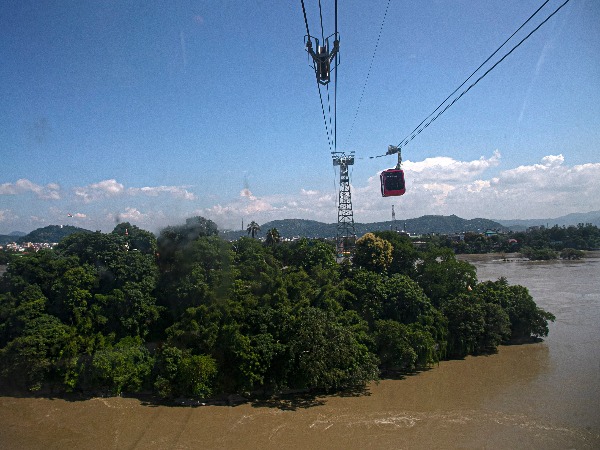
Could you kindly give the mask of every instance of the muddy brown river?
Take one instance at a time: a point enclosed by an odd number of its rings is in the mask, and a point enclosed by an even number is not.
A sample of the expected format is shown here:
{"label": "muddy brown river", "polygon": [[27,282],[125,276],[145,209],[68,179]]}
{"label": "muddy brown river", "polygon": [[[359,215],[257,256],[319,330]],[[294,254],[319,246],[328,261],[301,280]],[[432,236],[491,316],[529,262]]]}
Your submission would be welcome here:
{"label": "muddy brown river", "polygon": [[431,369],[401,380],[388,380],[371,384],[364,395],[319,398],[308,404],[289,404],[183,407],[156,406],[128,398],[98,398],[82,401],[68,401],[63,399],[0,397],[0,448],[86,449],[207,448],[246,449],[250,448],[399,449],[485,448],[490,449],[599,449],[600,442],[600,253],[596,252],[582,262],[503,262],[498,255],[468,257],[477,267],[480,281],[506,276],[510,283],[528,287],[539,306],[554,313],[558,319],[550,326],[550,335],[545,341],[534,344],[501,347],[498,354],[443,362]]}

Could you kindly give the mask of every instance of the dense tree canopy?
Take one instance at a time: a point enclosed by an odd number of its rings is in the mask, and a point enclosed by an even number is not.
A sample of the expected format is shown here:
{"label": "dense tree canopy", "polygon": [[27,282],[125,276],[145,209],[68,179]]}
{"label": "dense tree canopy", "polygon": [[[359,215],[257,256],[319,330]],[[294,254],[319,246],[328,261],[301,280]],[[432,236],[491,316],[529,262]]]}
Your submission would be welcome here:
{"label": "dense tree canopy", "polygon": [[[576,226],[561,226],[555,225],[551,227],[531,227],[526,231],[503,234],[490,233],[486,234],[467,232],[462,235],[450,236],[433,236],[428,239],[436,245],[450,248],[457,253],[519,252],[526,258],[535,259],[554,259],[558,257],[569,259],[573,250],[591,250],[600,248],[600,230],[596,225],[580,223]],[[564,255],[558,253],[564,250],[572,250]]]}
{"label": "dense tree canopy", "polygon": [[478,283],[474,266],[455,259],[453,252],[435,247],[417,251],[405,236],[389,232],[369,234],[358,240],[354,259],[338,265],[334,245],[328,241],[303,239],[281,243],[275,230],[268,230],[266,244],[247,236],[230,243],[218,237],[215,223],[197,216],[180,225],[163,229],[158,238],[128,223],[118,224],[111,233],[70,234],[54,249],[13,259],[0,283],[0,377],[27,389],[102,390],[116,395],[149,390],[165,398],[185,396],[200,398],[221,393],[273,392],[293,388],[335,390],[360,386],[390,371],[410,371],[431,365],[446,357],[491,352],[506,341],[546,335],[553,316],[537,307],[525,287],[509,285],[506,280]]}

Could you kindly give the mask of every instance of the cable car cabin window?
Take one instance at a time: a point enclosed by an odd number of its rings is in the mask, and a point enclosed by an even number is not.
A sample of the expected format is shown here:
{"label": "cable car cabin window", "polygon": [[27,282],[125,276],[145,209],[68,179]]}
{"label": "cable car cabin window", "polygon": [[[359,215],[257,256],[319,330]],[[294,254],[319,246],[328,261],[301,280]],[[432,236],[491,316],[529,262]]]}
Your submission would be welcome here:
{"label": "cable car cabin window", "polygon": [[381,192],[383,197],[392,196],[397,196],[405,194],[405,185],[404,174],[402,170],[392,169],[382,171],[380,176],[381,186]]}

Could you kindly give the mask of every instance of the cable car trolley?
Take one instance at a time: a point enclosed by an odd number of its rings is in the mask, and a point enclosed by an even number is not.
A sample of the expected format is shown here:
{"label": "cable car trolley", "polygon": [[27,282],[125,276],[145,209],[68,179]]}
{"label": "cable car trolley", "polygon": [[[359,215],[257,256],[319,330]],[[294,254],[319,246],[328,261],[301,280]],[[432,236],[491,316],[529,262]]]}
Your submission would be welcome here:
{"label": "cable car trolley", "polygon": [[[335,32],[320,42],[318,38],[308,35],[305,36],[305,44],[306,50],[309,56],[310,65],[314,70],[319,84],[326,85],[331,81],[331,71],[335,69],[339,63],[339,33]],[[333,43],[330,47],[330,39],[333,39]]]}
{"label": "cable car trolley", "polygon": [[401,149],[398,147],[389,145],[387,154],[398,153],[398,162],[395,168],[383,170],[380,175],[381,189],[382,197],[397,196],[403,195],[406,191],[404,173],[401,167],[402,160],[401,155]]}

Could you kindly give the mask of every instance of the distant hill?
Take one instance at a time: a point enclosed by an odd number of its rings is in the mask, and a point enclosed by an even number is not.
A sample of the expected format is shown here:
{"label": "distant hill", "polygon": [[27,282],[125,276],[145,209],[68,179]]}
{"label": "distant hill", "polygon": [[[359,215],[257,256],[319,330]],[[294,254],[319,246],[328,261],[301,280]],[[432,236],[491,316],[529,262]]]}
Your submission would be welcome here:
{"label": "distant hill", "polygon": [[0,245],[5,245],[9,243],[14,242],[20,237],[26,235],[26,233],[17,231],[14,231],[7,235],[1,235],[0,233]]}
{"label": "distant hill", "polygon": [[[15,241],[18,243],[32,242],[41,243],[58,243],[64,238],[75,233],[92,233],[92,231],[77,227],[68,225],[51,225],[45,227],[36,229],[30,233],[20,237]],[[13,237],[12,241],[16,240]]]}
{"label": "distant hill", "polygon": [[[283,238],[301,237],[318,238],[326,238],[335,237],[336,233],[336,224],[327,224],[317,221],[301,219],[286,219],[271,221],[264,224],[259,224],[261,229],[257,237],[265,236],[267,231],[272,228],[276,228]],[[234,240],[244,236],[249,236],[246,230],[228,230],[226,231],[221,231],[220,234],[224,239]]]}
{"label": "distant hill", "polygon": [[600,227],[600,211],[593,211],[586,213],[574,213],[563,216],[557,218],[539,219],[513,220],[495,220],[504,226],[509,228],[514,231],[522,231],[532,226],[544,226],[551,227],[555,225],[564,226],[576,225],[579,223],[590,223],[593,225]]}
{"label": "distant hill", "polygon": [[370,231],[379,231],[390,230],[395,227],[399,230],[404,230],[412,234],[427,234],[432,233],[447,234],[465,232],[469,231],[474,232],[484,232],[489,229],[496,230],[501,230],[505,228],[497,222],[487,219],[480,218],[470,219],[463,219],[455,215],[448,216],[432,215],[427,215],[418,218],[402,220],[397,220],[395,224],[391,221],[363,224],[355,224],[357,235],[361,235]]}
{"label": "distant hill", "polygon": [[13,242],[17,239],[13,236],[9,235],[0,235],[0,245],[5,245],[9,243]]}
{"label": "distant hill", "polygon": [[[448,216],[438,216],[431,215],[418,218],[402,220],[371,223],[355,223],[355,229],[358,237],[368,232],[391,230],[391,229],[404,230],[412,234],[418,234],[439,233],[444,234],[457,233],[466,231],[483,232],[489,229],[499,230],[506,228],[497,222],[486,219],[463,219],[454,215]],[[311,220],[295,219],[287,219],[271,221],[260,225],[261,231],[258,236],[265,236],[268,229],[275,228],[283,238],[301,237],[314,238],[334,238],[336,234],[337,223],[327,224]],[[233,240],[249,234],[243,230],[235,231],[221,231],[221,237]]]}

